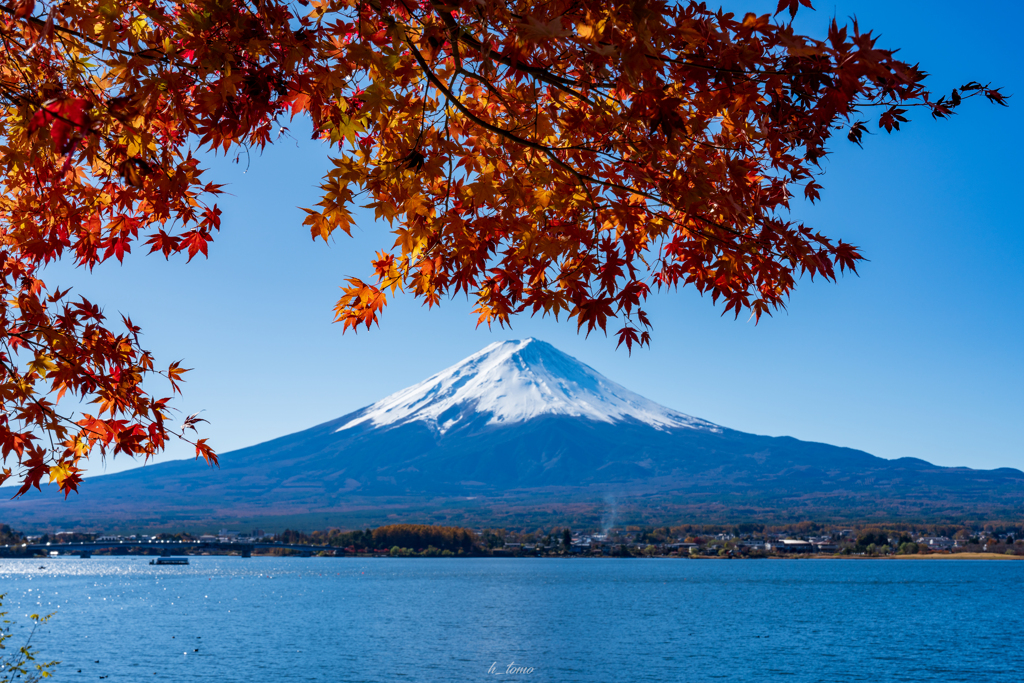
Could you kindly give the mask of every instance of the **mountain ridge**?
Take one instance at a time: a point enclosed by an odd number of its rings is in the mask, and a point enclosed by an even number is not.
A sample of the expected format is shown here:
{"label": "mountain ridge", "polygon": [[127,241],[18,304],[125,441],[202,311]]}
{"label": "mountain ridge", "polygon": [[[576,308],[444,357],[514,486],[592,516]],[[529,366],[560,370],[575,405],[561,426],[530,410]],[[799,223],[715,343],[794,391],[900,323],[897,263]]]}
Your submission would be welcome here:
{"label": "mountain ridge", "polygon": [[218,471],[180,460],[89,479],[81,494],[64,503],[50,492],[0,504],[0,520],[22,527],[108,525],[132,520],[150,526],[248,519],[267,525],[286,517],[346,525],[371,521],[524,521],[601,518],[611,506],[624,518],[707,520],[734,517],[757,520],[795,515],[849,519],[885,514],[894,519],[1010,515],[1024,510],[1024,473],[1008,468],[985,470],[940,467],[916,458],[886,460],[858,450],[794,439],[746,434],[666,408],[632,392],[541,340],[527,340],[495,343],[464,360],[380,401],[308,429],[222,455]]}

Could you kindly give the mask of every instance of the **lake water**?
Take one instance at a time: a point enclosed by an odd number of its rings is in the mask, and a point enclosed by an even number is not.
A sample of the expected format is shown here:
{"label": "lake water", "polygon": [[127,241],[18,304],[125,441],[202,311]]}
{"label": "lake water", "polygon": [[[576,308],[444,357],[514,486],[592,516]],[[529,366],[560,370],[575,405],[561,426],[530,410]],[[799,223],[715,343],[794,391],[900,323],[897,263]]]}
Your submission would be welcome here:
{"label": "lake water", "polygon": [[[149,566],[147,558],[95,558],[90,559],[0,560],[0,592],[6,592],[5,607],[22,626],[29,612],[57,612],[34,640],[44,658],[62,660],[53,680],[166,681],[482,681],[512,678],[527,681],[915,681],[1019,681],[1024,666],[1024,561],[681,560],[663,559],[409,559],[196,557],[189,566]],[[511,662],[533,673],[503,674]]]}

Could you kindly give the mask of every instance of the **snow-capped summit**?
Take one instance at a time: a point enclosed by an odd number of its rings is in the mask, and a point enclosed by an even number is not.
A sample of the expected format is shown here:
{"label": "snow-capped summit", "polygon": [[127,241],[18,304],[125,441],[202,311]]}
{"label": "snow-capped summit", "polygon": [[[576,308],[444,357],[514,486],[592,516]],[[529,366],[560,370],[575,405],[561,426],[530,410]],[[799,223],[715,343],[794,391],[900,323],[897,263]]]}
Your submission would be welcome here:
{"label": "snow-capped summit", "polygon": [[475,354],[415,385],[391,395],[357,413],[356,417],[337,429],[341,431],[363,424],[382,427],[423,420],[442,434],[465,421],[486,415],[490,425],[508,425],[547,415],[569,416],[606,423],[634,420],[658,429],[685,428],[719,432],[720,428],[710,423],[667,408],[632,392],[543,341],[528,339],[493,343]]}

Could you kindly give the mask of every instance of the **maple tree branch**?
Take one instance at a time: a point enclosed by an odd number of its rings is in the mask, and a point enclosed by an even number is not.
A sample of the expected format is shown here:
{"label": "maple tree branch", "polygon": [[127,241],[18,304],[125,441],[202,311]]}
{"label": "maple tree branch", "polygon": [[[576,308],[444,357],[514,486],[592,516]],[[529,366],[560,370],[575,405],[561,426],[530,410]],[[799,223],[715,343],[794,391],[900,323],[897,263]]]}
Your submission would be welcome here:
{"label": "maple tree branch", "polygon": [[[729,68],[691,61],[672,58],[666,56],[644,53],[644,57],[658,61],[716,72],[729,73],[740,75],[766,75],[787,76],[791,77],[809,75],[820,75],[831,72],[825,71],[801,71],[793,72],[770,70],[749,70]],[[601,43],[607,45],[607,43]]]}
{"label": "maple tree branch", "polygon": [[[103,440],[106,435],[96,431],[58,412],[54,408],[46,406],[37,398],[29,394],[22,392],[21,397],[23,401],[30,401],[36,404],[39,409],[52,420],[63,422],[80,431],[89,434],[98,439]],[[135,412],[134,417],[143,419],[147,424],[158,424],[160,429],[193,446],[198,444],[186,437],[183,432],[179,432],[167,427],[163,420],[158,420],[146,415]],[[0,365],[12,376],[20,381],[24,381],[22,376],[18,369],[10,364],[0,357]],[[38,429],[45,429],[52,440],[54,429],[48,428],[44,425],[36,423]],[[100,443],[101,451],[105,458],[107,445]],[[127,456],[133,457],[137,454],[126,451]],[[148,460],[150,453],[141,454]],[[52,450],[56,450],[56,446],[51,443]],[[21,338],[19,335],[11,334],[10,336]]]}
{"label": "maple tree branch", "polygon": [[511,114],[512,108],[496,86],[489,80],[459,65],[456,73],[461,73],[481,83],[504,105]]}
{"label": "maple tree branch", "polygon": [[[487,130],[522,145],[543,153],[557,165],[572,174],[580,181],[587,180],[612,189],[616,189],[649,199],[667,207],[671,211],[682,211],[667,203],[663,198],[635,188],[630,188],[612,181],[596,178],[582,172],[561,160],[550,147],[528,140],[487,122],[476,115],[463,104],[447,87],[433,71],[415,45],[406,36],[404,40],[429,81],[445,95],[446,99],[473,121]],[[747,240],[753,240],[753,237],[745,233],[696,214],[694,217],[708,224]],[[727,241],[711,233],[702,233],[705,237],[727,243]],[[584,183],[583,188],[590,192]]]}
{"label": "maple tree branch", "polygon": [[487,130],[524,146],[543,152],[548,151],[548,147],[520,137],[509,131],[493,125],[477,116],[462,103],[440,79],[433,71],[413,43],[406,36],[405,41],[428,80],[444,94],[447,100],[468,117],[476,123]]}
{"label": "maple tree branch", "polygon": [[[596,108],[596,104],[584,95],[576,90],[572,86],[579,85],[578,81],[567,79],[554,75],[547,69],[519,63],[502,54],[490,52],[478,39],[467,32],[455,19],[448,7],[438,2],[431,0],[430,4],[434,11],[453,35],[457,36],[457,41],[462,43],[480,53],[487,53],[493,60],[511,68],[528,74],[579,99],[589,103]],[[374,0],[370,5],[379,5]]]}
{"label": "maple tree branch", "polygon": [[[63,420],[68,422],[72,422],[58,413],[52,408],[47,407],[37,398],[31,394],[21,390],[20,397],[22,402],[30,401],[36,404],[40,411],[45,414],[52,420]],[[12,376],[20,382],[25,382],[24,377],[17,368],[10,364],[2,358],[0,358],[0,365]],[[36,423],[39,428],[44,428],[44,425]]]}
{"label": "maple tree branch", "polygon": [[[149,48],[139,51],[128,51],[98,42],[79,32],[58,24],[54,21],[51,25],[53,31],[75,37],[97,48],[130,57],[140,57],[157,61],[158,57],[147,55],[148,52],[157,52],[165,59],[170,59],[160,48]],[[25,16],[22,20],[40,27],[45,27],[47,22],[43,19],[31,16]],[[14,17],[17,9],[8,5],[0,5],[0,10]]]}
{"label": "maple tree branch", "polygon": [[[24,72],[20,59],[12,59],[11,61],[21,76],[23,82],[27,84],[34,83],[34,79],[32,79]],[[5,50],[8,54],[12,54],[12,49],[7,40],[15,40],[15,38],[7,33],[3,31],[2,36]],[[23,47],[19,52],[23,54],[27,53]],[[27,99],[26,96],[18,94],[21,99]]]}
{"label": "maple tree branch", "polygon": [[[407,36],[402,37],[427,77],[445,96],[447,100],[453,104],[476,123],[486,129],[509,139],[514,142],[543,152],[560,167],[575,175],[580,180],[586,179],[611,188],[616,188],[651,199],[660,203],[664,203],[663,199],[650,194],[609,181],[599,179],[583,174],[554,155],[555,150],[580,148],[580,146],[560,147],[553,147],[536,143],[516,135],[513,132],[488,123],[468,109],[440,79],[433,71],[422,55]],[[457,70],[470,76],[484,84],[491,91],[497,93],[496,87],[488,80],[460,67]],[[723,150],[727,149],[688,136],[684,136],[692,142]],[[742,236],[741,232],[710,222],[716,226]],[[571,90],[566,90],[594,106],[593,102]],[[499,93],[499,99],[507,110],[512,109]],[[613,156],[604,152],[600,152],[609,156]]]}

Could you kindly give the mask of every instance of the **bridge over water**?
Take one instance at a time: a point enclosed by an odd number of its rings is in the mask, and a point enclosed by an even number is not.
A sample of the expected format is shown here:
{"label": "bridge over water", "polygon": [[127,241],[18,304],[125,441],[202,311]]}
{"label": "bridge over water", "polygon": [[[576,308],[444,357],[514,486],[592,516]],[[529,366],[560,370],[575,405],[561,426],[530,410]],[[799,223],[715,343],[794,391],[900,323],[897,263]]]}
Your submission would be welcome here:
{"label": "bridge over water", "polygon": [[7,556],[49,554],[56,552],[62,555],[77,555],[82,558],[88,558],[94,553],[102,550],[127,551],[134,548],[147,550],[148,555],[157,554],[162,556],[181,555],[187,550],[209,550],[224,554],[237,552],[243,557],[250,557],[255,549],[286,549],[298,551],[302,556],[308,557],[320,551],[336,551],[341,549],[330,546],[316,546],[261,542],[242,543],[238,542],[204,541],[192,541],[103,541],[37,544],[27,543],[0,546],[0,556]]}

